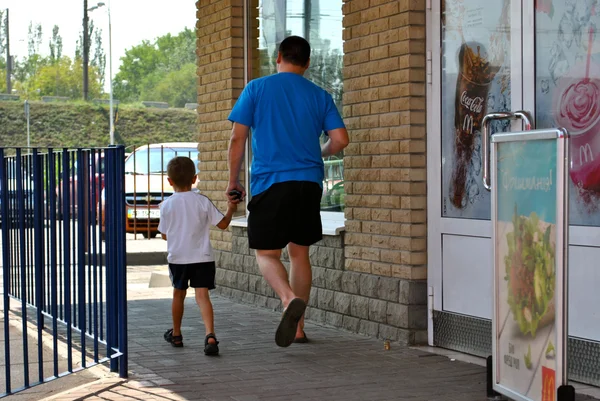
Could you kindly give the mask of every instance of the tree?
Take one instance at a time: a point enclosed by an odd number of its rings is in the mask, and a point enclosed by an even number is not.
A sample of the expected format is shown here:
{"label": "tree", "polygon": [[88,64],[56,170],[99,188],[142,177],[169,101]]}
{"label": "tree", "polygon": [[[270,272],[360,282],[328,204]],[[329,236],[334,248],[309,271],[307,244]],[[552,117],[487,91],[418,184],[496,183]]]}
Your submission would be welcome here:
{"label": "tree", "polygon": [[141,99],[156,99],[167,102],[170,106],[177,107],[184,107],[186,103],[195,103],[197,100],[197,90],[195,85],[189,85],[196,82],[196,67],[195,63],[189,63],[182,66],[180,70],[172,71],[168,73],[153,85],[144,89],[141,94]]}
{"label": "tree", "polygon": [[[88,86],[92,85],[91,80],[96,79],[101,87],[104,87],[106,64],[106,56],[103,48],[102,39],[102,29],[95,27],[93,20],[90,20],[88,27],[88,38],[90,38],[90,43],[88,51],[92,56],[89,60],[88,76],[89,78]],[[79,34],[79,38],[76,43],[75,56],[75,60],[83,60],[83,31]],[[91,68],[94,68],[95,72],[95,78],[92,76]],[[89,91],[88,96],[92,97],[92,91],[88,87]]]}
{"label": "tree", "polygon": [[[167,91],[161,89],[154,92],[153,88],[160,85],[163,80],[174,82],[181,84],[182,77],[189,75],[189,64],[196,64],[196,36],[194,31],[187,28],[175,36],[168,34],[158,38],[154,42],[146,41],[126,51],[125,56],[121,58],[122,63],[119,71],[114,80],[114,92],[117,99],[126,102],[145,100],[166,101],[172,104],[167,98],[142,99],[142,96],[153,96],[166,95]],[[195,76],[187,84],[184,94],[197,93]],[[194,94],[192,102],[197,98]],[[190,96],[183,95],[184,99]],[[181,104],[181,99],[176,102]],[[179,78],[178,73],[182,74]]]}
{"label": "tree", "polygon": [[61,59],[62,55],[63,42],[62,38],[59,33],[59,26],[55,25],[52,32],[52,37],[49,45],[50,49],[50,57],[52,64],[56,63]]}
{"label": "tree", "polygon": [[93,56],[91,60],[90,65],[96,69],[100,86],[104,86],[105,79],[106,61],[106,56],[104,52],[102,40],[102,29],[97,29],[94,33],[93,41],[94,45],[94,49]]}

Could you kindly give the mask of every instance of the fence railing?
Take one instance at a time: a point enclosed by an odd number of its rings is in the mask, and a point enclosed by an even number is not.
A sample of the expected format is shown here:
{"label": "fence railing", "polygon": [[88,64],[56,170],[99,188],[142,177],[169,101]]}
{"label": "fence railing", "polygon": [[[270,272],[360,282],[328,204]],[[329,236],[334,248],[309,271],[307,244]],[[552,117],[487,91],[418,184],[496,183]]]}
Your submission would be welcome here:
{"label": "fence railing", "polygon": [[[0,397],[99,363],[110,362],[111,371],[118,371],[122,377],[127,377],[126,254],[125,250],[124,155],[123,146],[98,149],[22,149],[0,148],[0,197],[2,284],[2,312],[4,344],[4,386],[0,386]],[[18,375],[13,373],[13,365],[22,361],[22,367]],[[15,330],[21,334],[15,337]]]}

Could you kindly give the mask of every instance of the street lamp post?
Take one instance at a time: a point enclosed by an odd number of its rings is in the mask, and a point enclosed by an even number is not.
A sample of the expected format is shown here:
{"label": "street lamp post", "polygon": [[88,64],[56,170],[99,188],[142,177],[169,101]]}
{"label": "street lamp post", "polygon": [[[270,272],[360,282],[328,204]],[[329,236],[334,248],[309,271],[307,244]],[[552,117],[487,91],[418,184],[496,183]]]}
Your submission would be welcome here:
{"label": "street lamp post", "polygon": [[113,98],[113,91],[112,68],[112,43],[111,20],[110,7],[103,2],[98,2],[96,6],[91,7],[89,10],[90,11],[106,6],[107,8],[108,19],[109,35],[109,103],[110,125],[110,145],[114,145],[114,121]]}

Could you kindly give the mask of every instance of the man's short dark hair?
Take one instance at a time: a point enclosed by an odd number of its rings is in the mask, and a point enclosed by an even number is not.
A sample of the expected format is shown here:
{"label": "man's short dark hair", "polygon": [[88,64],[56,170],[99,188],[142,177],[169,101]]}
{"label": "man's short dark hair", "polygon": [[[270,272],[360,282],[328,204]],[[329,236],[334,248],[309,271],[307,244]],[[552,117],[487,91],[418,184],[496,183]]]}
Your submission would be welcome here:
{"label": "man's short dark hair", "polygon": [[310,45],[306,39],[298,36],[289,36],[283,40],[279,46],[279,52],[281,55],[283,60],[296,66],[305,67],[309,62],[311,50]]}
{"label": "man's short dark hair", "polygon": [[181,156],[177,156],[169,161],[167,168],[167,174],[175,186],[179,188],[184,188],[191,185],[196,174],[196,168],[193,161],[188,157]]}

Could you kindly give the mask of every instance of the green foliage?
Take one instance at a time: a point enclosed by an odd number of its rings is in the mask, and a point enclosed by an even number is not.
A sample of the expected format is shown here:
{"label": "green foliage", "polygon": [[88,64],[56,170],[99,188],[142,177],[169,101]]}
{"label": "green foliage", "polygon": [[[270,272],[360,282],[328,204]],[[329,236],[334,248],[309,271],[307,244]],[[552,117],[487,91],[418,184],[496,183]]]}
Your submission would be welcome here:
{"label": "green foliage", "polygon": [[[56,103],[46,103],[33,101],[30,106],[31,142],[32,146],[61,148],[66,147],[78,147],[107,146],[109,142],[109,110],[107,106],[84,102]],[[120,105],[118,109],[118,119],[115,125],[115,134],[116,142],[128,146],[139,146],[144,144],[171,141],[197,141],[197,115],[195,111],[184,109],[152,109]],[[22,102],[0,101],[0,143],[5,147],[26,145],[26,123]]]}
{"label": "green foliage", "polygon": [[[16,81],[13,86],[21,96],[21,98],[35,100],[39,100],[43,96],[64,96],[74,99],[78,99],[82,97],[82,81],[83,69],[82,60],[78,59],[74,61],[64,55],[62,58],[54,63],[50,63],[48,59],[42,59],[38,62],[33,74],[29,75],[27,71],[27,67],[19,63],[15,73]],[[101,97],[102,91],[96,69],[90,66],[89,71],[90,80],[88,85],[90,99]],[[34,55],[34,59],[39,56]]]}
{"label": "green foliage", "polygon": [[190,63],[181,67],[180,71],[172,71],[165,74],[157,75],[156,78],[158,78],[154,84],[144,89],[141,94],[141,99],[160,99],[163,101],[168,102],[171,107],[184,107],[186,103],[195,103],[197,98],[197,90],[195,85],[190,85],[190,82],[196,82],[196,64]]}
{"label": "green foliage", "polygon": [[[195,102],[197,92],[195,74],[192,79],[188,79],[190,69],[189,64],[196,64],[196,36],[194,31],[187,28],[176,36],[168,34],[158,38],[154,42],[144,41],[139,45],[133,47],[125,52],[125,56],[121,58],[121,67],[113,82],[113,90],[116,98],[124,102],[134,102],[143,100],[162,101],[168,102],[171,106],[182,105],[181,101],[172,91],[166,90],[165,86],[174,83],[178,84],[178,89],[184,93],[179,97],[187,98],[186,102]],[[153,98],[142,98],[147,95]]]}

